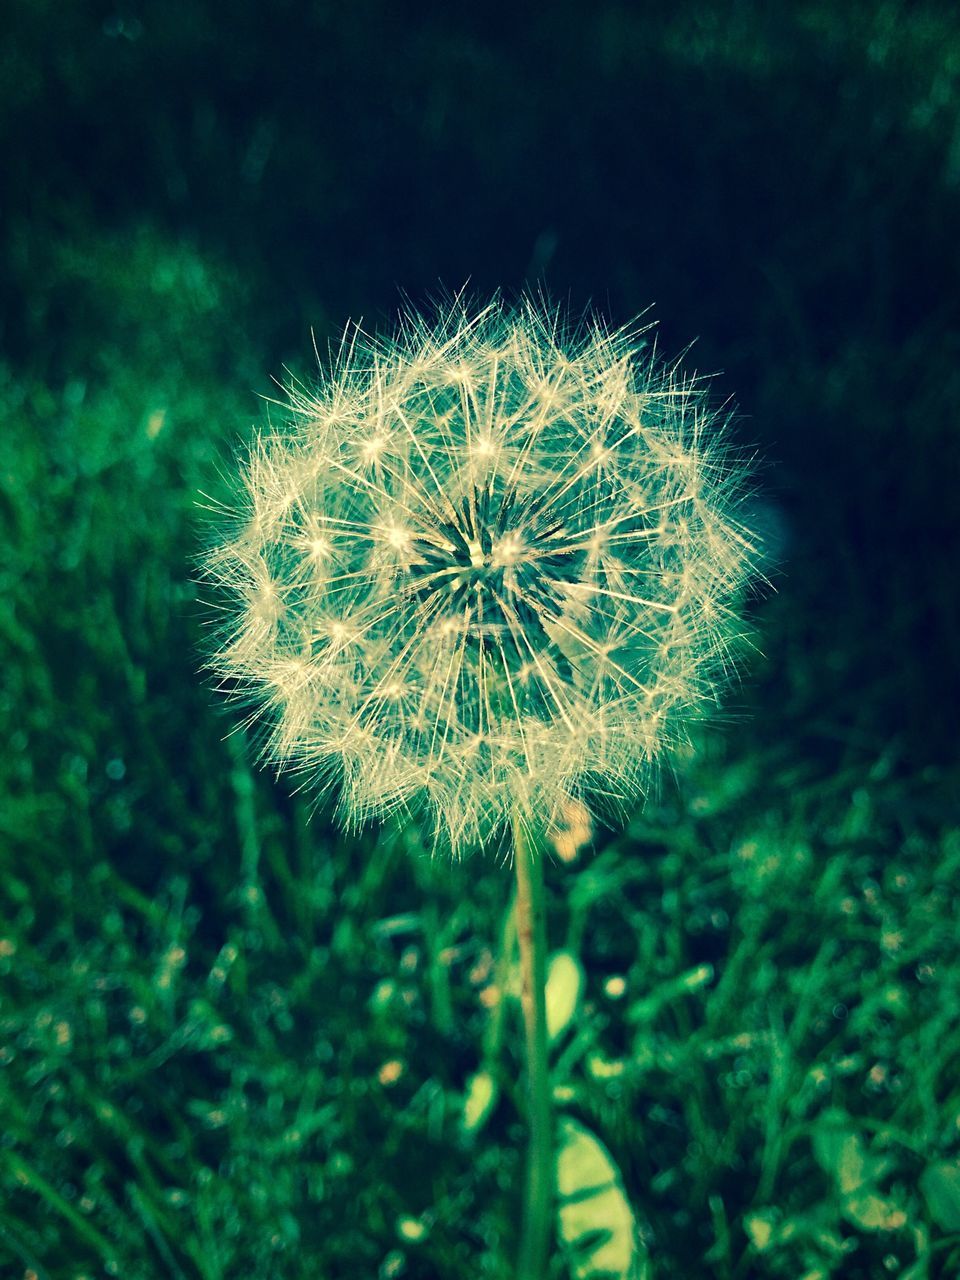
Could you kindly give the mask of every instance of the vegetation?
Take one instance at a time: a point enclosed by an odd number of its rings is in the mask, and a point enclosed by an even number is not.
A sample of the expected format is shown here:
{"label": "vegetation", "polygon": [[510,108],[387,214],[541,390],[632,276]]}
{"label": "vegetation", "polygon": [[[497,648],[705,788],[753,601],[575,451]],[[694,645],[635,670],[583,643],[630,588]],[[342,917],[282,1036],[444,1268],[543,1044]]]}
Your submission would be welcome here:
{"label": "vegetation", "polygon": [[415,829],[382,826],[348,838],[308,799],[256,768],[252,747],[197,673],[209,612],[197,598],[195,564],[206,537],[202,508],[285,364],[311,378],[310,325],[321,349],[345,315],[390,316],[399,284],[418,297],[471,276],[479,293],[533,281],[625,320],[655,298],[666,351],[699,332],[695,363],[741,403],[740,439],[758,444],[776,594],[752,604],[757,654],[740,689],[628,826],[547,868],[548,931],[554,958],[552,1076],[570,1167],[596,1169],[595,1196],[564,1199],[555,1279],[617,1265],[616,1232],[637,1232],[649,1276],[938,1280],[960,1271],[960,824],[957,817],[957,440],[960,25],[949,5],[674,5],[666,16],[606,3],[503,15],[495,37],[450,11],[408,27],[398,5],[232,7],[229,29],[212,3],[127,10],[15,0],[1,57],[0,144],[8,194],[0,238],[3,370],[0,379],[0,711],[0,1273],[21,1280],[217,1280],[314,1277],[499,1278],[513,1254],[524,1143],[520,1022],[506,921],[510,878],[494,860],[433,861]]}

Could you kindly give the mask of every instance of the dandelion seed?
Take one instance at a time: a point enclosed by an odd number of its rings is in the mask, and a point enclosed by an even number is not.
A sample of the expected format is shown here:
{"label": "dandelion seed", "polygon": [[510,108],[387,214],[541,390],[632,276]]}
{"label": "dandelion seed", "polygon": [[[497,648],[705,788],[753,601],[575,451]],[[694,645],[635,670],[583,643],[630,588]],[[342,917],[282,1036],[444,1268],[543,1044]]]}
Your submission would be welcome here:
{"label": "dandelion seed", "polygon": [[723,447],[722,427],[697,384],[656,363],[634,334],[594,327],[565,337],[559,315],[529,302],[512,311],[497,301],[475,315],[459,300],[434,323],[410,314],[395,340],[374,339],[351,330],[339,359],[316,392],[290,388],[288,427],[257,439],[243,470],[235,534],[208,557],[208,575],[235,600],[212,666],[253,703],[268,725],[265,754],[328,785],[339,779],[341,816],[353,823],[402,808],[429,813],[435,837],[457,854],[495,838],[519,812],[531,831],[555,831],[573,803],[623,810],[647,790],[654,765],[726,674],[737,633],[736,601],[757,560],[756,543],[738,521],[744,471]]}

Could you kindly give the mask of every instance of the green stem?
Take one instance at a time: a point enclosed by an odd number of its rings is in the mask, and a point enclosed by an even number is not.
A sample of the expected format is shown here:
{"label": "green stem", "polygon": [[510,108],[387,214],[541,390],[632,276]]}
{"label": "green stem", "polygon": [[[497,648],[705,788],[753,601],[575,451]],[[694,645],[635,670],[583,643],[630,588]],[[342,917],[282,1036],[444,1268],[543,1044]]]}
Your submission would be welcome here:
{"label": "green stem", "polygon": [[525,1023],[528,1097],[529,1148],[517,1280],[543,1280],[551,1231],[553,1176],[552,1126],[545,997],[546,955],[543,861],[531,847],[520,820],[516,819],[513,826],[515,872],[517,881],[516,918],[522,977],[521,1001]]}

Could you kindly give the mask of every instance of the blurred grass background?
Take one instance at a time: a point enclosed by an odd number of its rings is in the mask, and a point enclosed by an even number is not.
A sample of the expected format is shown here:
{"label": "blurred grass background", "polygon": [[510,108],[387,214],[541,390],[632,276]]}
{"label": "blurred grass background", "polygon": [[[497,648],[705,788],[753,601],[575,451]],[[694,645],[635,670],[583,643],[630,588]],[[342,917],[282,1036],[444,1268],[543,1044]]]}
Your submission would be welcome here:
{"label": "blurred grass background", "polygon": [[[761,519],[777,559],[776,592],[752,607],[759,653],[725,711],[625,833],[597,833],[594,849],[549,871],[550,939],[584,966],[583,1001],[554,1053],[562,1107],[601,1137],[618,1164],[655,1277],[926,1279],[960,1276],[960,819],[957,802],[960,317],[960,23],[954,5],[929,2],[588,4],[418,9],[382,1],[238,4],[7,0],[0,39],[0,528],[0,709],[0,1274],[21,1280],[499,1277],[513,1246],[524,1135],[514,1009],[496,1058],[485,1057],[509,876],[489,859],[434,865],[413,831],[374,830],[350,839],[256,766],[232,719],[198,676],[205,614],[191,576],[203,532],[199,493],[212,492],[285,365],[309,380],[314,354],[350,315],[388,324],[403,290],[416,302],[468,278],[479,295],[533,285],[624,322],[654,301],[665,354],[699,338],[688,359],[741,405],[740,436],[763,456]],[[482,1066],[498,1085],[489,1114],[464,1127],[464,1098]]]}

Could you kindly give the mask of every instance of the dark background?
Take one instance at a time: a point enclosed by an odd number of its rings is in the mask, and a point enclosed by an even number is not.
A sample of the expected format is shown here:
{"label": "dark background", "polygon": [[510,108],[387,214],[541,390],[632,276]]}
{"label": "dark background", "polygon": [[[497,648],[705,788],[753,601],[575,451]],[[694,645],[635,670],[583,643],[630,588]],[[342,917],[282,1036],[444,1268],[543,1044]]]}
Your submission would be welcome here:
{"label": "dark background", "polygon": [[[451,5],[441,10],[388,3],[105,4],[12,0],[0,35],[0,525],[0,708],[8,725],[0,771],[0,1108],[6,1108],[0,1255],[11,1276],[470,1275],[495,1274],[517,1216],[509,1190],[523,1140],[506,1060],[502,1099],[481,1134],[464,1139],[455,1122],[487,1018],[469,977],[496,942],[509,879],[490,861],[439,867],[388,832],[346,837],[251,764],[251,754],[199,676],[205,616],[192,576],[204,524],[199,493],[221,494],[232,454],[286,366],[309,381],[314,354],[351,317],[388,328],[404,294],[416,305],[467,282],[479,298],[529,287],[622,324],[654,303],[661,351],[713,377],[718,402],[736,396],[738,437],[761,457],[756,520],[766,529],[774,591],[750,606],[757,652],[719,722],[623,838],[604,833],[576,867],[553,872],[551,934],[587,971],[581,1035],[626,1073],[613,1092],[575,1055],[568,1066],[573,1112],[593,1125],[618,1161],[657,1275],[951,1275],[958,1261],[957,817],[960,278],[960,25],[953,4],[913,3]],[[712,986],[637,1016],[606,998],[604,982],[622,973],[636,997],[708,962]],[[865,1143],[860,1182],[836,1163]],[[396,1087],[377,1075],[386,1061],[404,1064]],[[383,1010],[368,1003],[383,981],[395,984]],[[716,1065],[740,1035],[743,1063]]]}

